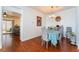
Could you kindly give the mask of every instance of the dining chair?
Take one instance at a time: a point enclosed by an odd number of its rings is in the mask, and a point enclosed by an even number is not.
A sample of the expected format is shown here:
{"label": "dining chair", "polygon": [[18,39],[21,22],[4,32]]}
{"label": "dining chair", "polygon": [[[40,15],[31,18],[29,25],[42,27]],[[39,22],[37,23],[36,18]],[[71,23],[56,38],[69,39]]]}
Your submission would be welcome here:
{"label": "dining chair", "polygon": [[70,43],[76,45],[76,35],[73,31],[72,33],[72,27],[67,27],[66,36],[69,40],[67,41]]}
{"label": "dining chair", "polygon": [[48,47],[48,41],[49,43],[48,34],[48,29],[44,27],[41,28],[42,32],[42,38],[41,36],[42,40],[42,47],[44,44],[47,49]]}
{"label": "dining chair", "polygon": [[61,36],[61,38],[64,37],[64,28],[65,27],[61,26],[60,30]]}
{"label": "dining chair", "polygon": [[64,36],[64,27],[62,25],[57,32],[58,40],[57,44],[61,47],[59,48],[63,48],[62,45],[62,39]]}
{"label": "dining chair", "polygon": [[70,42],[72,30],[72,27],[66,27],[66,38],[68,38],[68,42]]}

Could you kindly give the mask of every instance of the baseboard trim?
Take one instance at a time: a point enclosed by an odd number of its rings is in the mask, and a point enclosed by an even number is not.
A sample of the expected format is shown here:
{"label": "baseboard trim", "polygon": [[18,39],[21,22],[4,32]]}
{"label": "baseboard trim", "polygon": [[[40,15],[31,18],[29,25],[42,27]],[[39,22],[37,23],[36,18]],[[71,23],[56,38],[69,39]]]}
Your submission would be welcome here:
{"label": "baseboard trim", "polygon": [[40,38],[42,36],[38,36],[25,40],[21,41],[24,42],[30,40],[37,38]]}

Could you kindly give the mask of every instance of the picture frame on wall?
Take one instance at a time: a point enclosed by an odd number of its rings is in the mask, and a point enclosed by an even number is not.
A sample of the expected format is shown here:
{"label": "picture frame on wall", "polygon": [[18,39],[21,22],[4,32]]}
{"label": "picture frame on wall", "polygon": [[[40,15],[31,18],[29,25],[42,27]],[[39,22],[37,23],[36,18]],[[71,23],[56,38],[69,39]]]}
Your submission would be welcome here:
{"label": "picture frame on wall", "polygon": [[42,17],[38,16],[37,17],[37,26],[42,26]]}

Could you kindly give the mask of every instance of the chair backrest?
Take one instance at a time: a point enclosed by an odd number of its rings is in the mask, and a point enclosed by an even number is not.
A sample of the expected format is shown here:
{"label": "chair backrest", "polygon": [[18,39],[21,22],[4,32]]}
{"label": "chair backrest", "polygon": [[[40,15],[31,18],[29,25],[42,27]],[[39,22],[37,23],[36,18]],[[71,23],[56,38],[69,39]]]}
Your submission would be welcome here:
{"label": "chair backrest", "polygon": [[44,27],[41,28],[42,32],[42,39],[46,41],[48,41],[47,37],[48,29],[47,29]]}
{"label": "chair backrest", "polygon": [[72,32],[72,27],[66,27],[66,32]]}
{"label": "chair backrest", "polygon": [[64,33],[64,28],[65,27],[61,26],[60,31],[63,37]]}

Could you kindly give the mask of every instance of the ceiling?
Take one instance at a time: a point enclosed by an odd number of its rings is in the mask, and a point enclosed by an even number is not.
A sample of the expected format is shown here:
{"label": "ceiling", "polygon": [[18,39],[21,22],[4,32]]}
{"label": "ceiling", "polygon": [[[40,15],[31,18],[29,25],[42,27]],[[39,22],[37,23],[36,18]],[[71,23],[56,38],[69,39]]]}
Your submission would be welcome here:
{"label": "ceiling", "polygon": [[64,10],[72,8],[74,8],[74,6],[33,6],[31,7],[41,12],[46,13],[53,13]]}
{"label": "ceiling", "polygon": [[6,11],[7,17],[15,18],[19,18],[20,16],[20,14],[15,12]]}

